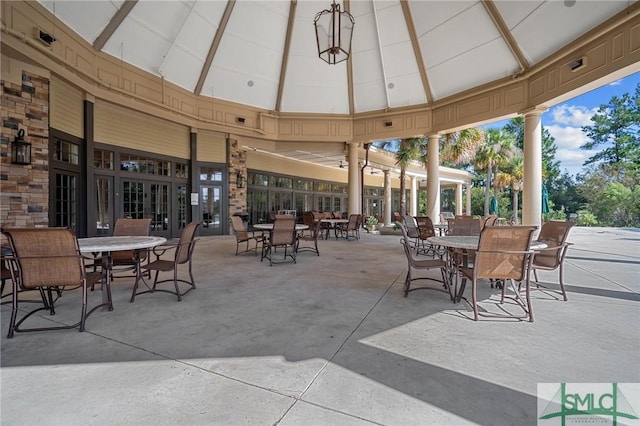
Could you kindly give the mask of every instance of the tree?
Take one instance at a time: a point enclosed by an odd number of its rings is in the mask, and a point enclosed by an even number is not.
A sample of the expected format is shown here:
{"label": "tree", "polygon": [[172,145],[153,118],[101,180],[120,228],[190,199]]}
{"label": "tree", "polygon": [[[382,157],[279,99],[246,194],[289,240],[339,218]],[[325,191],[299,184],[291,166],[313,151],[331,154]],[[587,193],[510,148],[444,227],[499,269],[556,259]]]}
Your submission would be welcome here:
{"label": "tree", "polygon": [[480,130],[475,128],[471,128],[455,132],[446,134],[441,138],[440,145],[440,157],[442,165],[451,166],[465,166],[469,165],[475,156],[478,148],[484,141],[484,133]]}
{"label": "tree", "polygon": [[513,223],[518,224],[518,195],[522,188],[524,173],[524,158],[520,155],[516,155],[510,159],[508,163],[505,165],[504,170],[498,173],[497,174],[494,180],[496,187],[502,190],[508,187],[511,189],[513,197],[512,203],[513,213]]}
{"label": "tree", "polygon": [[[558,186],[555,185],[561,174],[559,161],[555,159],[557,148],[555,144],[555,139],[543,125],[542,127],[542,173],[546,180],[549,187],[554,189]],[[525,121],[523,116],[519,116],[510,120],[502,129],[515,135],[516,142],[516,146],[524,151],[524,127]]]}
{"label": "tree", "polygon": [[[515,146],[515,138],[512,133],[497,129],[487,129],[485,132],[484,143],[478,147],[475,157],[472,162],[474,168],[487,171],[485,190],[485,199],[484,216],[489,216],[489,195],[492,179],[492,173],[497,174],[499,168],[509,160],[513,156],[521,151]],[[494,188],[494,196],[497,197],[497,188]]]}
{"label": "tree", "polygon": [[606,104],[599,107],[598,111],[591,119],[593,124],[589,126],[583,126],[582,130],[591,140],[580,147],[585,150],[592,150],[598,147],[605,148],[586,160],[584,165],[600,163],[607,164],[615,164],[621,167],[620,172],[637,175],[640,168],[640,85],[638,85],[634,95],[624,94],[619,98],[615,96]]}
{"label": "tree", "polygon": [[396,165],[400,167],[400,208],[401,214],[405,214],[407,212],[406,205],[406,186],[405,179],[406,169],[412,161],[419,159],[425,161],[423,156],[424,152],[423,148],[426,142],[424,137],[419,138],[413,138],[384,141],[375,145],[381,148],[387,148],[395,152]]}

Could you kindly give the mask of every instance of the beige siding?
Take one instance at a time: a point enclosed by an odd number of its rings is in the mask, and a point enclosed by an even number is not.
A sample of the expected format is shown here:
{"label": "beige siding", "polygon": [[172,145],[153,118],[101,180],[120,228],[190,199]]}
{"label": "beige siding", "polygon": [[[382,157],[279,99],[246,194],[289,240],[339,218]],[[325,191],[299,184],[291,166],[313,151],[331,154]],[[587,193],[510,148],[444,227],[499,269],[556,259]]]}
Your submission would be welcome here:
{"label": "beige siding", "polygon": [[84,138],[83,115],[83,93],[79,90],[64,82],[56,78],[50,79],[50,127],[63,131],[80,138]]}
{"label": "beige siding", "polygon": [[225,134],[215,132],[199,130],[197,136],[197,160],[205,162],[213,162],[226,163],[226,139]]}
{"label": "beige siding", "polygon": [[249,169],[272,173],[283,174],[305,178],[347,183],[348,179],[347,169],[333,169],[309,163],[288,159],[284,157],[277,157],[253,151],[247,151],[247,166]]}
{"label": "beige siding", "polygon": [[98,100],[95,105],[95,141],[128,148],[187,159],[190,157],[189,150],[189,142],[190,130],[187,126],[183,126],[105,102]]}

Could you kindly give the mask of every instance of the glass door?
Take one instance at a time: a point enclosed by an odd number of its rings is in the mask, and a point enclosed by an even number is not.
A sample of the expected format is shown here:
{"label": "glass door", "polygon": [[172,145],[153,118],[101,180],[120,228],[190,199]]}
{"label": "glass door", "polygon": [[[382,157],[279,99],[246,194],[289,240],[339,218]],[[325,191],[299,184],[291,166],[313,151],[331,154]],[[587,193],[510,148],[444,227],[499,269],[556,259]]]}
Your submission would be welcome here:
{"label": "glass door", "polygon": [[201,217],[203,222],[200,234],[203,235],[218,235],[222,234],[222,213],[221,209],[222,193],[222,185],[200,185],[200,195]]}

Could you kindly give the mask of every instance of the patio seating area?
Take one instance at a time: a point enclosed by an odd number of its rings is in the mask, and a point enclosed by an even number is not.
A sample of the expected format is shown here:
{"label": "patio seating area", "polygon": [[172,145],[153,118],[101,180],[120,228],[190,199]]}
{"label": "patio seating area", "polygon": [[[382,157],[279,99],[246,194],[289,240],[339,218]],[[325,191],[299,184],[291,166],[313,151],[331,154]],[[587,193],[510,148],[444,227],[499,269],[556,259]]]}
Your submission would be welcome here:
{"label": "patio seating area", "polygon": [[[193,275],[198,286],[177,303],[175,295],[159,294],[129,303],[135,277],[120,278],[111,284],[114,311],[98,310],[87,320],[83,334],[75,330],[24,333],[7,340],[11,306],[1,305],[1,423],[39,425],[147,425],[151,424],[268,425],[394,425],[535,424],[538,416],[537,383],[640,382],[640,230],[573,227],[567,241],[573,242],[564,259],[564,283],[568,301],[556,292],[536,291],[530,294],[536,322],[492,318],[473,321],[473,312],[466,303],[453,303],[447,292],[416,291],[404,298],[407,261],[399,236],[361,233],[357,246],[331,238],[317,242],[322,255],[305,254],[286,267],[267,267],[255,256],[236,256],[236,236],[200,237],[193,255]],[[52,325],[77,323],[78,295],[65,293],[55,302],[56,316],[44,309],[34,321]],[[480,308],[501,290],[481,281],[477,289]],[[558,271],[538,270],[538,278],[552,289],[558,289]],[[102,299],[98,285],[89,295],[89,306]],[[425,274],[439,279],[441,272],[436,267]]]}

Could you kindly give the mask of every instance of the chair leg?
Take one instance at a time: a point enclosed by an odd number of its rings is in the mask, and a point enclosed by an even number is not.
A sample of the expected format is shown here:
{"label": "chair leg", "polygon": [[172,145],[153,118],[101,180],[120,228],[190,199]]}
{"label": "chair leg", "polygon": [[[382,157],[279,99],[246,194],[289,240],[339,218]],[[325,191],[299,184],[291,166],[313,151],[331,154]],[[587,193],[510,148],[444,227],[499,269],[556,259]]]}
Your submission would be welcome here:
{"label": "chair leg", "polygon": [[87,289],[86,282],[85,282],[82,288],[82,300],[81,319],[79,329],[80,332],[83,332],[85,329],[85,325],[87,309]]}
{"label": "chair leg", "polygon": [[560,287],[563,297],[564,301],[566,301],[568,300],[564,286],[563,279],[564,274],[563,273],[563,266],[564,262],[561,262],[559,268],[559,283]]}
{"label": "chair leg", "polygon": [[174,267],[173,273],[174,275],[173,279],[178,301],[180,301],[182,300],[178,283],[178,276],[177,267]]}
{"label": "chair leg", "polygon": [[479,320],[478,306],[477,303],[477,292],[476,287],[477,287],[475,279],[472,279],[472,306],[474,314],[474,320],[477,321]]}

